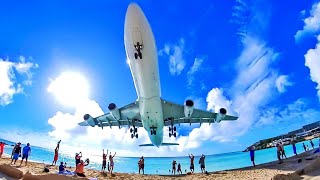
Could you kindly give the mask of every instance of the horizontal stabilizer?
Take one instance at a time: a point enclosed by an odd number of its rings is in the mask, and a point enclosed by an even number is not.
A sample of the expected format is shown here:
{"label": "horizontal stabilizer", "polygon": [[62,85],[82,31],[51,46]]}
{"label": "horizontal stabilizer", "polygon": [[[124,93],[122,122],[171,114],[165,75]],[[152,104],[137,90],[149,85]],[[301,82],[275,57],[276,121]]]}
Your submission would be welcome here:
{"label": "horizontal stabilizer", "polygon": [[[162,143],[161,146],[167,146],[180,145],[178,143]],[[150,146],[155,146],[152,144],[140,144],[142,145],[138,145],[143,147]]]}

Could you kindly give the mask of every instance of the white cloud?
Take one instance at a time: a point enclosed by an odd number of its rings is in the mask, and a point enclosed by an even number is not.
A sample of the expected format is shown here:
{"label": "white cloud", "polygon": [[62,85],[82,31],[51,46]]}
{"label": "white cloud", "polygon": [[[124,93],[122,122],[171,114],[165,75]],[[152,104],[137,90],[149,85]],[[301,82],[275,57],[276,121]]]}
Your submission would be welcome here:
{"label": "white cloud", "polygon": [[[276,125],[281,124],[281,126],[288,126],[297,122],[301,124],[305,124],[313,122],[318,119],[314,118],[320,116],[320,111],[317,110],[309,107],[307,100],[301,98],[299,99],[283,108],[275,108],[265,109],[262,113],[260,118],[259,119],[256,124],[257,127],[262,127],[266,125]],[[276,127],[278,126],[273,126]]]}
{"label": "white cloud", "polygon": [[165,54],[168,56],[169,56],[169,68],[171,75],[180,75],[183,70],[185,67],[186,63],[184,57],[184,53],[185,41],[183,38],[179,38],[181,39],[175,44],[166,44],[163,49],[159,51],[159,55],[161,56]]}
{"label": "white cloud", "polygon": [[320,32],[320,2],[317,2],[313,4],[312,8],[309,12],[310,16],[304,19],[304,26],[302,30],[297,31],[297,32],[294,37],[295,37],[295,40],[298,41],[305,35],[308,34],[315,34]]}
{"label": "white cloud", "polygon": [[[227,108],[228,114],[239,116],[239,119],[235,121],[225,121],[218,124],[214,124],[210,126],[205,124],[198,128],[194,128],[189,135],[188,141],[194,141],[198,142],[198,148],[206,141],[216,141],[221,143],[232,142],[236,141],[236,137],[240,136],[247,132],[254,124],[257,120],[259,115],[260,109],[265,107],[268,103],[272,101],[273,97],[277,95],[276,81],[279,77],[277,71],[273,66],[278,55],[272,48],[266,46],[266,43],[255,38],[249,37],[245,37],[242,42],[243,42],[244,48],[238,59],[235,67],[238,71],[234,81],[229,89],[214,88],[208,93],[207,100],[208,104],[207,109],[217,111],[222,107]],[[226,89],[230,98],[227,98],[224,93]]]}
{"label": "white cloud", "polygon": [[317,83],[317,85],[316,89],[319,91],[317,93],[320,101],[320,35],[318,35],[318,43],[315,48],[316,49],[309,49],[305,55],[305,66],[306,66],[310,69],[310,73],[311,79],[313,82]]}
{"label": "white cloud", "polygon": [[282,93],[286,92],[286,88],[289,86],[292,86],[293,84],[293,83],[289,81],[289,76],[287,75],[283,75],[279,76],[276,80],[276,85],[278,92]]}
{"label": "white cloud", "polygon": [[[31,69],[34,68],[38,68],[38,66],[36,63],[26,62],[25,58],[21,56],[19,62],[15,62],[7,60],[4,60],[0,58],[0,85],[1,83],[0,90],[0,105],[4,106],[9,104],[13,102],[13,95],[21,93],[23,93],[23,90],[26,85],[31,85],[32,83],[32,74]],[[23,77],[23,79],[21,82],[16,79],[17,75],[26,75],[27,77]]]}
{"label": "white cloud", "polygon": [[187,74],[187,80],[188,86],[191,86],[195,78],[194,75],[196,72],[200,70],[201,66],[202,65],[204,60],[200,58],[195,58],[193,66],[191,67]]}

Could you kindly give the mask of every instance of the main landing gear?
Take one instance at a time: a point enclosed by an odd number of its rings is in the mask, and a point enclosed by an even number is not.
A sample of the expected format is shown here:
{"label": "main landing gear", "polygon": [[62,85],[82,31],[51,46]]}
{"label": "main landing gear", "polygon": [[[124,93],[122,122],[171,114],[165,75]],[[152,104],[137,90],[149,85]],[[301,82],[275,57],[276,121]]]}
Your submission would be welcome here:
{"label": "main landing gear", "polygon": [[152,135],[156,135],[156,127],[152,126],[154,127],[150,127],[151,136]]}
{"label": "main landing gear", "polygon": [[130,127],[131,138],[135,138],[134,137],[138,138],[137,128],[135,127],[131,128]]}
{"label": "main landing gear", "polygon": [[137,52],[134,53],[134,58],[137,59],[138,59],[138,56],[141,60],[142,59],[142,55],[141,51],[143,48],[143,44],[140,44],[138,41],[136,45],[134,45],[134,46]]}
{"label": "main landing gear", "polygon": [[175,128],[172,124],[170,128],[169,126],[169,132],[170,130],[169,135],[169,137],[173,136],[176,137],[176,126]]}

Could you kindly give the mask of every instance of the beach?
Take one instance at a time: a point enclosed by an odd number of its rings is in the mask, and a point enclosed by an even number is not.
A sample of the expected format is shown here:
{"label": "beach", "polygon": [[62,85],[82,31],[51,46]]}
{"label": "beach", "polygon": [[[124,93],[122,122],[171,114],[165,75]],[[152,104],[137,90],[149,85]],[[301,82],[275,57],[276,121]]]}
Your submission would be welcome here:
{"label": "beach", "polygon": [[[222,179],[220,180],[229,179],[280,179],[299,179],[303,177],[305,179],[315,179],[319,178],[320,174],[319,169],[314,167],[320,167],[320,159],[318,153],[314,154],[314,150],[313,150],[285,159],[283,164],[280,164],[276,161],[259,165],[255,167],[249,167],[243,168],[224,171],[209,172],[209,175],[205,174],[197,173],[190,175],[178,175],[174,176],[166,175],[142,175],[131,173],[117,173],[116,171],[112,177],[110,174],[102,174],[100,171],[91,169],[85,169],[85,173],[88,178],[101,179],[154,179],[202,179]],[[50,172],[48,173],[43,173],[44,164],[36,162],[28,162],[27,167],[23,164],[20,168],[20,161],[17,161],[16,165],[10,165],[11,159],[7,155],[0,160],[0,166],[8,165],[12,168],[20,170],[24,174],[29,173],[38,177],[37,179],[63,179],[67,178],[63,175],[55,175],[58,171],[58,166],[49,166]],[[3,179],[18,179],[16,178],[9,178],[3,174],[6,174],[1,171],[0,177]],[[69,171],[74,171],[74,167],[68,168]],[[77,177],[70,177],[67,179],[74,179]],[[299,159],[303,160],[299,163],[297,162]]]}

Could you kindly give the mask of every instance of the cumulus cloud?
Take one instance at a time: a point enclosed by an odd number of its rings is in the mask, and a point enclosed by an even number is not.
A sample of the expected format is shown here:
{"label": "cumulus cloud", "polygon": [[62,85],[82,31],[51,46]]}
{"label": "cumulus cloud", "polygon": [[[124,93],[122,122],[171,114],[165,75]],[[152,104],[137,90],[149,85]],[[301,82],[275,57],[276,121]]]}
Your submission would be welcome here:
{"label": "cumulus cloud", "polygon": [[318,42],[315,48],[316,49],[309,49],[305,55],[305,66],[307,66],[310,70],[310,76],[312,81],[316,83],[317,83],[317,85],[316,89],[319,91],[317,93],[320,101],[320,35],[318,35]]}
{"label": "cumulus cloud", "polygon": [[286,88],[293,85],[293,83],[289,81],[289,76],[287,75],[283,75],[279,76],[276,80],[276,85],[278,92],[282,93],[286,92]]}
{"label": "cumulus cloud", "polygon": [[166,44],[163,49],[160,50],[159,53],[160,56],[165,55],[169,57],[169,68],[171,75],[180,75],[183,70],[184,70],[186,63],[184,57],[185,49],[184,51],[185,45],[185,40],[182,38],[180,38],[180,39],[177,43],[173,44]]}
{"label": "cumulus cloud", "polygon": [[[304,26],[302,30],[297,31],[294,37],[295,37],[296,42],[300,40],[304,36],[308,34],[316,34],[320,32],[320,2],[315,2],[312,7],[310,11],[309,12],[309,17],[308,17],[303,20],[304,22]],[[306,12],[302,13],[305,14],[305,13]]]}
{"label": "cumulus cloud", "polygon": [[231,142],[235,142],[236,138],[247,132],[256,122],[260,113],[260,109],[265,108],[266,105],[271,102],[274,96],[277,95],[277,90],[276,81],[280,76],[277,70],[274,66],[278,57],[278,53],[276,52],[263,41],[252,37],[248,36],[242,39],[244,49],[237,59],[236,66],[237,74],[232,85],[228,89],[216,88],[211,89],[207,96],[207,110],[211,110],[217,112],[223,107],[228,110],[228,114],[232,115],[239,116],[239,119],[235,121],[225,121],[218,124],[214,124],[210,126],[205,124],[198,128],[194,128],[189,135],[188,141],[194,141],[198,142],[196,147],[200,147],[206,141],[213,141],[222,143]]}
{"label": "cumulus cloud", "polygon": [[[16,94],[23,93],[24,91],[25,86],[31,85],[32,83],[32,69],[38,68],[38,64],[30,62],[26,62],[26,58],[22,56],[21,55],[18,62],[10,61],[9,59],[5,60],[4,60],[0,58],[0,85],[1,83],[0,90],[0,105],[4,106],[9,104],[13,102],[13,96]],[[21,76],[21,80],[17,80],[17,76]]]}

